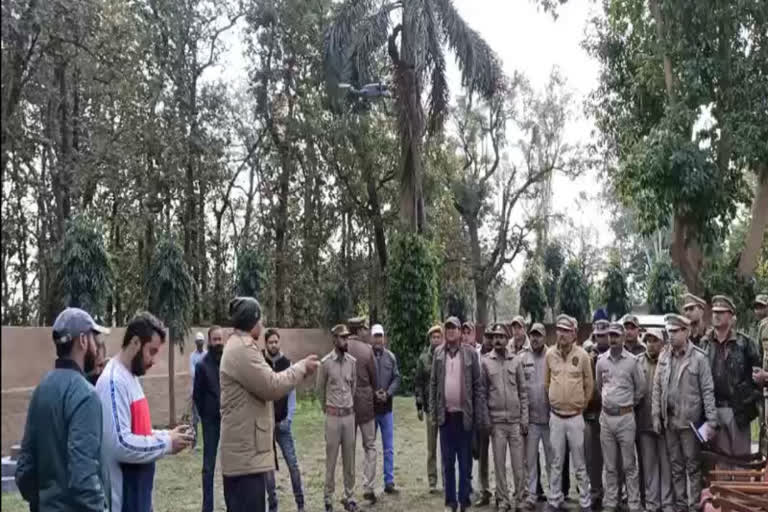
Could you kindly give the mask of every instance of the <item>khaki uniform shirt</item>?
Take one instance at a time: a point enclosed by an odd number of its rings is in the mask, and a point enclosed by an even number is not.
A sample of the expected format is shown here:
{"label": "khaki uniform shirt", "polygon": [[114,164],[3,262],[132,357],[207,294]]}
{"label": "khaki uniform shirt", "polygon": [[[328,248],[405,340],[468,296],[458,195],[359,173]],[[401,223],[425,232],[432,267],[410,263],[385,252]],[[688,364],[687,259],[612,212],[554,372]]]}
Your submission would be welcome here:
{"label": "khaki uniform shirt", "polygon": [[498,354],[495,350],[486,355],[481,362],[481,372],[487,398],[486,402],[487,408],[486,424],[507,423],[519,423],[527,425],[529,421],[529,410],[526,379],[522,362],[522,358],[507,350],[503,356]]}
{"label": "khaki uniform shirt", "polygon": [[597,388],[601,398],[603,408],[614,409],[625,407],[633,407],[638,404],[646,392],[645,374],[637,358],[625,349],[617,357],[613,356],[610,350],[599,356],[596,366],[596,372]]}
{"label": "khaki uniform shirt", "polygon": [[353,408],[353,399],[356,387],[356,362],[354,357],[346,353],[342,356],[334,349],[322,359],[318,372],[316,384],[316,390],[321,406],[324,412],[327,405],[338,408]]}
{"label": "khaki uniform shirt", "polygon": [[585,350],[574,344],[567,354],[563,354],[556,344],[547,351],[546,359],[547,363],[546,382],[551,410],[557,414],[564,415],[573,415],[582,413],[586,407],[589,399],[592,395],[594,383],[594,378],[590,358]]}

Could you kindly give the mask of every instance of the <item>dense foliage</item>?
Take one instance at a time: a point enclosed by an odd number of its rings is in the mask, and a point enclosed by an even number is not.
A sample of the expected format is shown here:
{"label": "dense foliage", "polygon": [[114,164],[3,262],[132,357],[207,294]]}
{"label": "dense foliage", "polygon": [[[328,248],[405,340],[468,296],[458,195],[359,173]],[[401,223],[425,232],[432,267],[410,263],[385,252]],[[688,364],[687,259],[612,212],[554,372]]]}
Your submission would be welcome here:
{"label": "dense foliage", "polygon": [[625,273],[621,265],[621,261],[618,253],[614,251],[611,255],[605,276],[602,282],[602,301],[610,318],[619,318],[631,311],[631,305],[628,294]]}
{"label": "dense foliage", "polygon": [[658,315],[670,313],[677,313],[679,310],[679,301],[684,289],[678,273],[674,268],[668,259],[661,259],[654,263],[649,274],[647,290],[647,302],[649,306],[649,313]]}
{"label": "dense foliage", "polygon": [[411,233],[404,233],[396,237],[390,245],[391,247],[387,294],[388,328],[388,337],[391,348],[398,358],[403,379],[402,388],[406,390],[412,389],[413,372],[417,358],[425,346],[426,333],[438,319],[436,269],[436,260],[429,242],[420,235]]}
{"label": "dense foliage", "polygon": [[165,237],[158,243],[152,258],[147,277],[147,288],[149,292],[148,303],[150,311],[163,321],[169,330],[170,341],[176,342],[182,350],[184,338],[189,330],[193,304],[192,300],[194,284],[180,246],[173,239]]}
{"label": "dense foliage", "polygon": [[558,297],[559,312],[573,317],[580,323],[584,323],[589,322],[591,313],[590,304],[589,285],[583,272],[580,261],[572,260],[565,266],[559,286]]}
{"label": "dense foliage", "polygon": [[530,322],[543,322],[545,315],[547,304],[547,299],[544,288],[541,282],[540,272],[537,265],[534,263],[528,265],[523,275],[520,290],[520,314],[530,317]]}

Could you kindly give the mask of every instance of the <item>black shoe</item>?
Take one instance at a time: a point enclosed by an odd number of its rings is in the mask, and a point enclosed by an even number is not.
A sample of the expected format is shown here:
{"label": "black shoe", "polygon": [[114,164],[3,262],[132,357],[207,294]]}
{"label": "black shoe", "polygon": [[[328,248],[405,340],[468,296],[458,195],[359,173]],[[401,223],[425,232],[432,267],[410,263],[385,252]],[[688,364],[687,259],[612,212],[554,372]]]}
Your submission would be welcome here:
{"label": "black shoe", "polygon": [[536,500],[539,502],[546,502],[547,500],[547,498],[545,494],[540,494],[539,496],[538,494]]}
{"label": "black shoe", "polygon": [[358,512],[358,507],[355,501],[353,500],[348,500],[344,505],[344,510],[347,512]]}
{"label": "black shoe", "polygon": [[395,487],[394,483],[390,483],[385,485],[384,492],[387,494],[399,494],[399,492]]}
{"label": "black shoe", "polygon": [[372,492],[368,492],[364,494],[363,493],[363,498],[368,501],[369,501],[371,505],[372,505],[376,504],[377,500],[376,495]]}
{"label": "black shoe", "polygon": [[490,505],[491,494],[488,492],[482,492],[479,499],[473,504],[477,507],[486,506]]}

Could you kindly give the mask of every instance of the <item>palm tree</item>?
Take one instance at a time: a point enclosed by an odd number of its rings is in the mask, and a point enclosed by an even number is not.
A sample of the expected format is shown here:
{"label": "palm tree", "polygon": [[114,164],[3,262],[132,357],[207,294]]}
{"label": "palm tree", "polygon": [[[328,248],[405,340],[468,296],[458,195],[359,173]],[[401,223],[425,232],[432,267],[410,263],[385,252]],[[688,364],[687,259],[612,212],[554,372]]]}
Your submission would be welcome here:
{"label": "palm tree", "polygon": [[[401,156],[401,184],[400,215],[409,231],[421,232],[426,224],[422,191],[422,154],[425,129],[432,133],[440,132],[448,107],[449,98],[445,64],[445,44],[455,53],[462,77],[462,86],[472,92],[477,91],[485,98],[491,98],[501,86],[503,74],[499,58],[479,34],[461,18],[451,0],[346,0],[341,4],[325,37],[324,56],[329,85],[333,91],[341,81],[361,85],[375,79],[375,55],[385,47],[391,61],[400,136]],[[429,88],[429,110],[426,123],[421,99],[425,82]],[[393,20],[398,14],[400,22],[393,26]]]}

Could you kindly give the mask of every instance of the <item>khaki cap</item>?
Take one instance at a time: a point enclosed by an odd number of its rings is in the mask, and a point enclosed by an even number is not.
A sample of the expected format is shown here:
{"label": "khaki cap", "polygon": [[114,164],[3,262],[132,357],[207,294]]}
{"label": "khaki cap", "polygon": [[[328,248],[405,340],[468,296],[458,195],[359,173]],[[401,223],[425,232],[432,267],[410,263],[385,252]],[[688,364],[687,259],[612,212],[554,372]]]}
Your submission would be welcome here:
{"label": "khaki cap", "polygon": [[556,327],[563,329],[574,331],[578,328],[578,323],[576,319],[570,316],[565,314],[560,314],[562,315],[558,315],[556,322]]}
{"label": "khaki cap", "polygon": [[677,329],[682,328],[688,329],[690,325],[690,321],[685,317],[681,315],[677,314],[668,314],[664,316],[665,325],[667,329],[673,328]]}
{"label": "khaki cap", "polygon": [[546,335],[546,330],[543,324],[539,323],[534,323],[530,329],[530,333],[532,333],[536,332],[544,336]]}
{"label": "khaki cap", "polygon": [[506,332],[502,323],[495,323],[489,331],[486,331],[486,334],[506,336]]}
{"label": "khaki cap", "polygon": [[474,331],[475,329],[474,325],[471,321],[467,321],[463,323],[461,327],[463,331],[463,329],[469,329],[470,331]]}
{"label": "khaki cap", "polygon": [[712,312],[723,312],[727,311],[735,314],[735,308],[732,300],[730,297],[723,295],[716,295],[712,297]]}
{"label": "khaki cap", "polygon": [[755,299],[753,305],[755,305],[768,306],[768,294],[758,294]]}
{"label": "khaki cap", "polygon": [[623,323],[617,322],[611,322],[607,330],[608,333],[623,334],[624,334],[624,327]]}
{"label": "khaki cap", "polygon": [[443,330],[442,326],[438,325],[435,325],[430,328],[427,334],[428,338],[429,337],[436,332],[438,332],[443,335]]}
{"label": "khaki cap", "polygon": [[368,329],[368,322],[367,317],[361,316],[359,317],[350,318],[347,323],[350,327],[355,328],[363,328]]}
{"label": "khaki cap", "polygon": [[346,325],[344,324],[338,324],[331,329],[331,333],[335,336],[345,337],[350,335],[350,333]]}
{"label": "khaki cap", "polygon": [[462,325],[460,321],[457,317],[453,316],[449,316],[444,322],[444,327],[452,326],[460,329]]}
{"label": "khaki cap", "polygon": [[519,315],[517,315],[512,319],[511,324],[513,325],[516,323],[522,327],[525,328],[526,326],[526,322],[523,316]]}
{"label": "khaki cap", "polygon": [[696,306],[700,306],[698,307],[704,308],[706,304],[706,301],[699,297],[695,295],[690,293],[683,294],[683,304],[682,308],[685,309],[689,307]]}
{"label": "khaki cap", "polygon": [[662,330],[658,328],[649,328],[642,334],[642,338],[643,342],[648,336],[656,338],[662,342],[666,341],[665,340]]}
{"label": "khaki cap", "polygon": [[620,322],[623,326],[626,326],[626,324],[631,324],[635,326],[635,327],[639,327],[640,323],[638,319],[635,315],[630,314],[626,314],[622,318]]}

